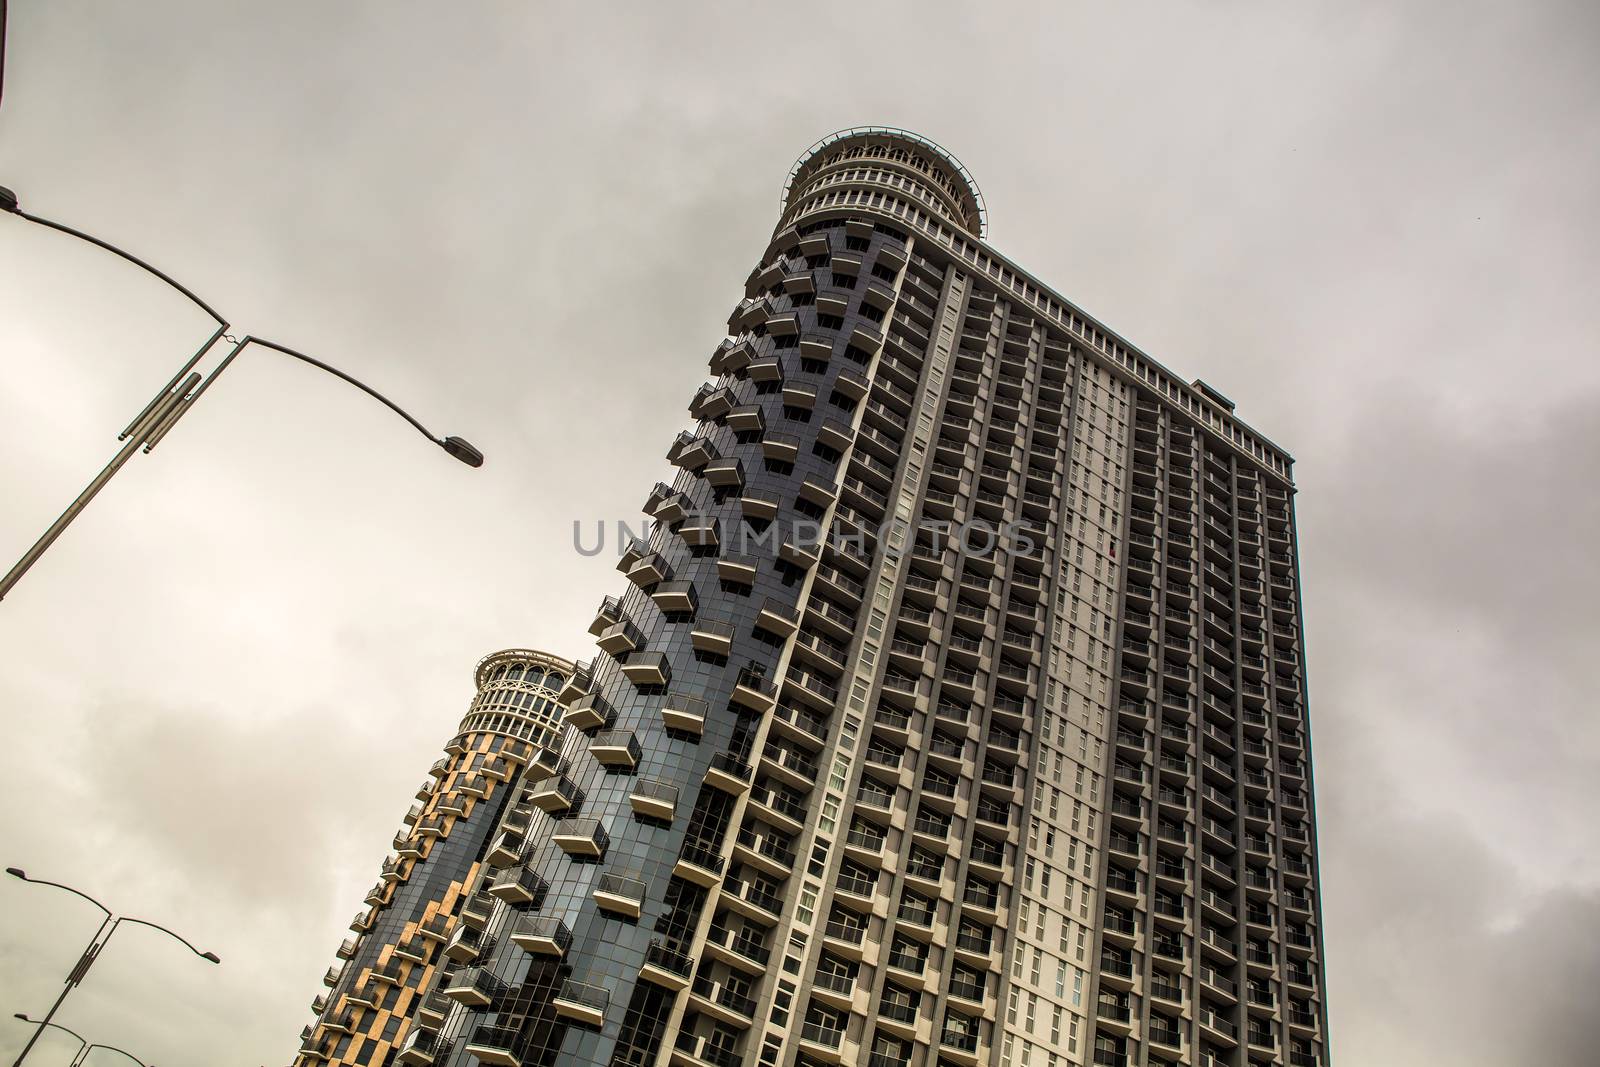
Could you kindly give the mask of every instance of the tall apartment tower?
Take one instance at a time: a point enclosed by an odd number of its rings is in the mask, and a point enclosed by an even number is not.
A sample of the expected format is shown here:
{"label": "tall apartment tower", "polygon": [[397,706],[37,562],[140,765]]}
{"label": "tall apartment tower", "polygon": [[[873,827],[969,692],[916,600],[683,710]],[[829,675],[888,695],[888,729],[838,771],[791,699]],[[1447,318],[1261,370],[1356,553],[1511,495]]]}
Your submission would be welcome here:
{"label": "tall apartment tower", "polygon": [[600,653],[570,677],[559,697],[584,744],[526,796],[551,816],[492,857],[480,950],[440,980],[441,1013],[401,1064],[593,1067],[1218,1065],[1325,1065],[1326,1025],[1290,458],[1241,424],[1218,392],[1175,377],[986,245],[984,204],[968,172],[942,148],[905,131],[862,127],[823,139],[794,165],[776,230],[751,274],[668,458],[678,472],[644,501],[654,530],[621,550],[622,593],[603,600],[592,627]]}
{"label": "tall apartment tower", "polygon": [[425,1024],[428,1000],[444,970],[456,960],[474,955],[482,945],[481,924],[474,924],[474,892],[495,835],[511,832],[504,827],[526,782],[541,779],[559,766],[561,745],[566,734],[557,697],[572,676],[573,663],[542,652],[512,648],[482,659],[475,672],[476,694],[455,735],[430,770],[392,843],[393,851],[351,925],[352,934],[338,949],[339,962],[323,976],[329,991],[312,1001],[318,1019],[302,1031],[297,1065],[378,1065],[396,1062],[403,1049],[431,1044]]}

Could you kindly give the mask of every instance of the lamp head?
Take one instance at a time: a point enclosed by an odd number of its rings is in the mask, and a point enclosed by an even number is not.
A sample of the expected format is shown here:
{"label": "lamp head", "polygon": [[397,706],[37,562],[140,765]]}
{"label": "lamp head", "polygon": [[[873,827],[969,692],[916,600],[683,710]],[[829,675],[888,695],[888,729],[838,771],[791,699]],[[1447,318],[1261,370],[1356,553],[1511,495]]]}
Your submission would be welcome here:
{"label": "lamp head", "polygon": [[482,452],[465,440],[456,436],[446,437],[441,443],[441,447],[449,454],[461,462],[473,468],[480,468],[485,460]]}
{"label": "lamp head", "polygon": [[207,951],[200,957],[214,964],[220,964],[220,958],[213,952]]}
{"label": "lamp head", "polygon": [[25,881],[28,879],[25,871],[19,868],[13,867],[8,867],[5,872],[11,876]]}
{"label": "lamp head", "polygon": [[20,212],[19,200],[16,194],[8,188],[0,185],[0,209],[10,213],[16,213]]}

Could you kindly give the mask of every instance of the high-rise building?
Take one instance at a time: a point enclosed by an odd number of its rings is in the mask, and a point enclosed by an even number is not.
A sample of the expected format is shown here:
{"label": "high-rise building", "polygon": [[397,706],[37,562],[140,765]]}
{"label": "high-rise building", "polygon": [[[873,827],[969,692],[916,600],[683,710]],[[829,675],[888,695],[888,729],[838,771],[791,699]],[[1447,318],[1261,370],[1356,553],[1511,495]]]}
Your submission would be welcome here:
{"label": "high-rise building", "polygon": [[323,976],[329,991],[312,1002],[319,1019],[303,1030],[298,1064],[373,1065],[394,1062],[402,1048],[428,1048],[428,1011],[449,1005],[435,995],[440,978],[454,961],[473,957],[484,945],[481,898],[475,892],[486,860],[521,845],[516,833],[530,829],[530,819],[517,820],[515,801],[529,781],[541,780],[560,765],[565,730],[557,697],[574,670],[570,662],[542,652],[512,648],[482,659],[475,672],[476,694],[457,732],[430,770],[392,843],[393,852],[350,927],[352,934],[337,950],[340,961]]}
{"label": "high-rise building", "polygon": [[554,817],[491,858],[478,950],[437,983],[450,1011],[416,1024],[399,1064],[581,1067],[1218,1065],[1314,1067],[1328,1061],[1290,457],[1242,424],[1215,389],[1179,379],[988,246],[984,203],[968,172],[942,148],[906,131],[861,127],[819,141],[791,170],[780,218],[689,406],[696,423],[670,444],[675,477],[647,494],[652,533],[622,548],[625,593],[604,599],[592,626],[600,653],[570,676],[559,697],[583,743],[525,797]]}

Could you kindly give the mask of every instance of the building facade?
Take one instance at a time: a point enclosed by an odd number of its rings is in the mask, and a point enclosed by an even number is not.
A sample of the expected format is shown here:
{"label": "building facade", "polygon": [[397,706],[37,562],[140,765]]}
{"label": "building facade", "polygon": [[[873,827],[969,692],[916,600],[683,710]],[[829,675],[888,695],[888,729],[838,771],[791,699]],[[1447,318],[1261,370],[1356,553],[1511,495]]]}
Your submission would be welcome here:
{"label": "building facade", "polygon": [[302,1032],[298,1066],[392,1064],[409,1050],[431,1048],[430,1011],[449,1004],[436,995],[439,980],[455,961],[475,955],[483,946],[480,886],[486,858],[515,839],[517,828],[531,826],[518,802],[527,785],[557,769],[566,732],[557,698],[575,669],[570,662],[542,652],[512,648],[482,659],[475,672],[476,694],[457,732],[430,770],[393,841],[393,850],[337,953],[339,960],[323,977],[328,990],[311,1005],[319,1018]]}
{"label": "building facade", "polygon": [[950,153],[906,131],[864,127],[825,138],[794,165],[777,226],[688,406],[693,421],[666,453],[677,473],[646,496],[653,531],[621,554],[621,594],[604,598],[591,628],[599,653],[562,686],[565,721],[583,736],[566,761],[525,790],[527,803],[553,816],[488,858],[479,950],[440,978],[438,1012],[398,1063],[580,1067],[1205,1065],[1310,1067],[1327,1063],[1320,922],[1290,457],[1243,425],[1215,389],[1181,381],[990,248],[978,187]]}

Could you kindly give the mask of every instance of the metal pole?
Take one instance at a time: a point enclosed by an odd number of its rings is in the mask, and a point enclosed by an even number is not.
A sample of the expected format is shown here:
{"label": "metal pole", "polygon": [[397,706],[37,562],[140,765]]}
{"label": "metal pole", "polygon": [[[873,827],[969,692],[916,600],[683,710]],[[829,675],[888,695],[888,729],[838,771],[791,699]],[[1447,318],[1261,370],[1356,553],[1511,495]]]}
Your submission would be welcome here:
{"label": "metal pole", "polygon": [[126,443],[100,473],[11,570],[0,581],[0,600],[2,600],[78,515],[82,512],[98,493],[138,450],[142,442],[134,437]]}
{"label": "metal pole", "polygon": [[156,430],[165,431],[184,408],[183,402],[200,382],[200,375],[190,370],[223,333],[223,326],[210,338],[118,437],[126,442],[102,471],[10,571],[0,581],[0,600],[4,599],[31,567],[58,538],[141,446],[153,447],[154,441],[149,440]]}
{"label": "metal pole", "polygon": [[[57,999],[36,1028],[34,1033],[23,1048],[14,1062],[13,1067],[22,1067],[24,1061],[70,992],[83,979],[103,943],[101,936],[109,923],[112,927],[111,934],[115,932],[116,923],[108,914],[64,982],[64,987]],[[107,932],[106,941],[111,936]]]}

